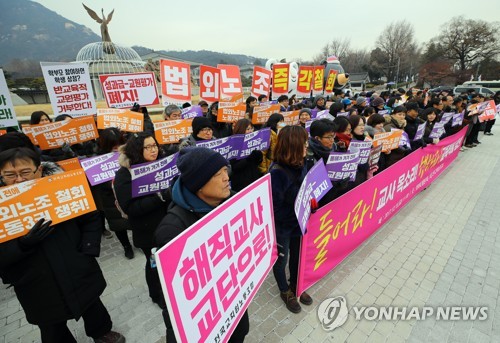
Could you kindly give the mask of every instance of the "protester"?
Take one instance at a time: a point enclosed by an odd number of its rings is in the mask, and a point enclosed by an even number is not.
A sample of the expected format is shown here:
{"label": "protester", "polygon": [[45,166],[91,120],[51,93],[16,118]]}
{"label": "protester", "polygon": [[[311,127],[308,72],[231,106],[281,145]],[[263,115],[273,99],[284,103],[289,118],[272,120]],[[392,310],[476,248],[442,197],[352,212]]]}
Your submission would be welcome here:
{"label": "protester", "polygon": [[276,145],[278,130],[285,126],[284,120],[284,116],[279,113],[273,113],[268,119],[265,126],[271,128],[270,143],[268,150],[262,151],[263,156],[263,160],[259,166],[259,170],[263,175],[269,171],[269,168],[274,160],[274,150]]}
{"label": "protester", "polygon": [[197,142],[207,140],[211,140],[216,138],[213,135],[213,129],[212,122],[208,118],[202,117],[195,117],[192,121],[192,133],[187,137],[181,139],[178,148],[180,150],[188,146],[195,146]]}
{"label": "protester", "polygon": [[[390,120],[384,127],[385,132],[390,132],[394,129],[404,130],[406,123],[406,115],[407,111],[404,106],[396,106],[390,116]],[[409,152],[409,150],[401,146],[397,148],[390,151],[390,153],[385,154],[385,163],[383,169],[387,168],[402,159]]]}
{"label": "protester", "polygon": [[[230,159],[231,169],[231,188],[236,192],[238,192],[262,176],[262,173],[258,170],[263,158],[262,152],[258,150],[253,150],[248,157],[241,159]],[[251,133],[255,130],[249,119],[241,119],[236,122],[233,132],[235,134],[246,134]]]}
{"label": "protester", "polygon": [[383,98],[381,97],[376,97],[371,103],[371,108],[372,106],[377,114],[380,110],[381,111],[385,110],[384,105],[385,107],[385,102]]}
{"label": "protester", "polygon": [[305,128],[306,122],[310,120],[311,120],[311,110],[308,108],[304,108],[299,111],[299,125]]}
{"label": "protester", "polygon": [[405,119],[406,121],[406,125],[403,130],[407,133],[412,151],[425,146],[427,144],[432,143],[432,139],[425,138],[423,137],[417,140],[414,139],[418,129],[418,127],[422,124],[426,122],[419,117],[419,107],[418,103],[414,102],[407,102],[405,106],[407,111]]}
{"label": "protester", "polygon": [[217,119],[219,102],[215,102],[210,105],[210,107],[206,117],[210,120],[211,125],[212,129],[212,133],[215,138],[223,138],[228,137],[232,135],[232,128],[230,124],[222,122],[218,122]]}
{"label": "protester", "polygon": [[200,106],[202,110],[203,116],[206,117],[208,113],[209,106],[207,102],[203,100],[201,100],[200,102],[199,100],[198,106]]}
{"label": "protester", "polygon": [[289,99],[287,95],[282,95],[278,97],[277,101],[280,106],[280,112],[286,112],[288,108],[289,104]]}
{"label": "protester", "polygon": [[369,136],[373,139],[375,134],[385,132],[384,127],[384,126],[386,122],[385,117],[379,114],[374,114],[369,117],[365,126],[365,130]]}
{"label": "protester", "polygon": [[[122,214],[118,210],[115,203],[115,198],[112,186],[112,181],[108,181],[92,187],[95,202],[97,207],[101,212],[103,223],[105,218],[108,223],[110,230],[114,232],[121,244],[124,250],[124,255],[129,259],[134,258],[134,252],[128,237],[127,231],[132,229],[127,219],[123,218]],[[119,129],[112,127],[100,131],[98,141],[98,155],[101,155],[118,151],[118,148],[125,143],[125,139]]]}
{"label": "protester", "polygon": [[439,138],[431,138],[429,137],[437,121],[438,113],[441,111],[435,107],[429,107],[423,111],[423,115],[427,118],[426,123],[426,125],[424,133],[424,140],[430,140],[430,142],[436,144],[439,142]]}
{"label": "protester", "polygon": [[[106,283],[95,257],[99,256],[102,227],[97,212],[92,212],[50,227],[52,221],[40,219],[26,235],[0,244],[0,276],[4,283],[13,286],[19,301],[25,313],[28,322],[39,327],[42,342],[58,343],[77,342],[66,324],[67,320],[83,318],[86,334],[97,342],[125,342],[125,338],[119,333],[112,331],[112,323],[109,313],[99,298],[106,287]],[[27,148],[13,148],[0,153],[0,174],[6,186],[40,178],[45,176],[39,157],[34,151]]]}
{"label": "protester", "polygon": [[[204,147],[190,147],[180,151],[177,166],[181,175],[175,182],[172,188],[172,204],[167,213],[159,225],[156,234],[157,247],[161,247],[170,242],[185,230],[219,205],[231,195],[227,162],[219,153]],[[228,341],[232,343],[242,342],[249,331],[249,320],[248,313],[246,310]],[[167,343],[177,342],[167,309],[163,309],[163,315],[166,327]]]}
{"label": "protester", "polygon": [[356,98],[356,104],[352,107],[357,110],[358,113],[362,113],[364,109],[366,106],[366,98],[362,96],[360,96]]}
{"label": "protester", "polygon": [[48,124],[51,123],[51,120],[48,114],[43,111],[36,111],[31,114],[30,123],[30,125],[44,124]]}
{"label": "protester", "polygon": [[258,104],[257,100],[258,99],[252,96],[250,96],[246,99],[245,104],[246,102],[246,109],[245,113],[247,117],[247,119],[249,119],[251,120],[253,112],[253,108]]}
{"label": "protester", "polygon": [[332,104],[329,109],[329,113],[334,117],[337,117],[337,114],[344,111],[344,106],[342,103],[336,102]]}
{"label": "protester", "polygon": [[164,110],[164,118],[166,121],[173,120],[177,120],[182,119],[182,114],[181,110],[177,105],[171,104],[169,105],[167,105]]}
{"label": "protester", "polygon": [[351,131],[351,125],[349,121],[346,117],[341,116],[336,118],[333,122],[336,126],[335,135],[335,142],[337,146],[337,151],[344,152],[348,150],[350,142],[352,138]]}
{"label": "protester", "polygon": [[170,200],[167,191],[132,198],[132,185],[130,169],[132,165],[148,162],[152,162],[161,157],[158,144],[153,136],[147,133],[134,133],[129,138],[126,144],[119,148],[120,155],[119,160],[121,168],[115,173],[114,187],[118,203],[121,209],[127,216],[131,226],[134,245],[142,250],[145,256],[146,261],[145,268],[145,276],[148,287],[150,299],[162,309],[166,306],[164,300],[157,271],[152,268],[150,262],[151,250],[154,246],[153,235],[156,228],[163,217],[166,213]]}
{"label": "protester", "polygon": [[[286,126],[279,132],[275,154],[275,162],[270,169],[274,215],[278,253],[278,258],[273,268],[273,273],[280,291],[280,295],[288,310],[294,313],[299,313],[301,309],[296,292],[301,236],[301,230],[294,209],[294,202],[302,182],[307,172],[305,161],[307,150],[307,133],[305,129],[299,126]],[[305,291],[300,297],[300,302],[306,305],[311,305],[313,300]],[[290,255],[289,268],[290,283],[288,284],[285,272],[289,254]]]}
{"label": "protester", "polygon": [[326,109],[325,103],[326,105],[325,97],[321,95],[319,95],[315,97],[313,104],[313,109],[318,111],[322,111]]}
{"label": "protester", "polygon": [[365,108],[361,114],[365,119],[367,119],[372,115],[376,113],[377,113],[374,107],[369,106]]}
{"label": "protester", "polygon": [[261,94],[260,96],[259,94],[258,100],[259,104],[260,104],[264,103],[268,101],[268,96],[263,94]]}

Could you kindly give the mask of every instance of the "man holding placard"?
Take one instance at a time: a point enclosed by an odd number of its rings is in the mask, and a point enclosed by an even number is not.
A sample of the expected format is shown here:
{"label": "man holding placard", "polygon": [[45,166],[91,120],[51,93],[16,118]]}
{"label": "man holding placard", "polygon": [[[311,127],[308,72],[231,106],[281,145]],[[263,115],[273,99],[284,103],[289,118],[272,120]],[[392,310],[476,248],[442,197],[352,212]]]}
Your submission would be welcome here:
{"label": "man holding placard", "polygon": [[[95,257],[99,256],[102,227],[97,212],[93,211],[59,223],[51,227],[52,221],[44,219],[51,217],[46,207],[51,205],[51,199],[48,195],[35,197],[31,205],[24,205],[19,201],[9,205],[9,196],[2,195],[2,211],[0,220],[4,223],[2,231],[12,235],[14,222],[7,223],[9,215],[24,216],[21,227],[15,229],[24,231],[23,223],[30,220],[34,223],[27,234],[8,240],[3,240],[0,244],[0,276],[4,283],[12,285],[29,323],[36,325],[40,328],[42,342],[77,342],[66,325],[67,320],[83,318],[86,334],[97,342],[126,342],[122,334],[112,331],[112,320],[100,297],[107,284]],[[32,183],[43,176],[39,155],[27,148],[13,148],[0,153],[0,175],[5,185],[10,186],[27,182],[26,187],[37,187]],[[64,190],[57,190],[58,201],[63,198],[73,199],[74,192],[85,194],[84,186],[77,186]],[[25,212],[34,212],[44,208],[43,215],[35,224],[37,214],[26,216]]]}

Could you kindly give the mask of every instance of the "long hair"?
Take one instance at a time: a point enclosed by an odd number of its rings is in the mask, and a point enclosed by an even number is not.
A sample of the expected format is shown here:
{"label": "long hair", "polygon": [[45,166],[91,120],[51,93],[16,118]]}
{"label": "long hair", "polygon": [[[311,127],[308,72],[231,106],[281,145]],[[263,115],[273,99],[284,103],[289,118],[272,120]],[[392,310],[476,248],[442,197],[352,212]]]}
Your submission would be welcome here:
{"label": "long hair", "polygon": [[233,130],[233,134],[245,134],[246,132],[246,130],[249,125],[253,125],[250,120],[243,118],[245,119],[241,119],[236,122]]}
{"label": "long hair", "polygon": [[278,113],[273,113],[268,119],[266,123],[266,127],[270,127],[272,130],[276,132],[277,130],[277,123],[284,120],[284,116],[282,114]]}
{"label": "long hair", "polygon": [[294,125],[295,126],[287,126],[280,130],[277,140],[275,151],[275,161],[281,165],[293,167],[302,167],[304,164],[304,147],[306,146],[308,138],[307,132],[303,127]]}
{"label": "long hair", "polygon": [[48,114],[43,111],[36,111],[31,114],[30,123],[30,125],[35,125],[40,123],[42,117],[45,116],[51,121],[51,120]]}
{"label": "long hair", "polygon": [[110,127],[102,130],[99,132],[98,145],[100,154],[104,154],[108,153],[112,151],[114,147],[122,145],[125,143],[125,140],[122,133],[119,129],[114,127]]}
{"label": "long hair", "polygon": [[144,140],[150,137],[154,139],[155,143],[158,145],[159,149],[158,154],[159,159],[163,153],[154,136],[148,133],[142,132],[140,133],[135,133],[130,135],[128,140],[126,144],[125,143],[124,153],[130,161],[130,165],[133,165],[146,162],[143,152],[144,150]]}

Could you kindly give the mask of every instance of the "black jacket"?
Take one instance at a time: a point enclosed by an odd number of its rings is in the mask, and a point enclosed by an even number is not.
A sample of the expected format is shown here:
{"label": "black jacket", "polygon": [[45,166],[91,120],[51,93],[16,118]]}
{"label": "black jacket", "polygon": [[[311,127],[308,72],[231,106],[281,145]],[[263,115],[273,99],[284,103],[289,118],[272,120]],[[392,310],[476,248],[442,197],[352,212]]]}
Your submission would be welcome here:
{"label": "black jacket", "polygon": [[133,230],[128,220],[122,217],[121,213],[118,210],[115,203],[115,198],[112,187],[111,180],[92,187],[96,193],[94,199],[97,205],[97,201],[96,197],[100,200],[101,209],[104,213],[107,221],[109,225],[110,230],[114,231]]}
{"label": "black jacket", "polygon": [[232,174],[230,179],[231,181],[231,188],[237,192],[241,190],[262,176],[258,168],[263,159],[262,151],[254,150],[249,156],[243,159],[238,160],[234,159],[230,160]]}
{"label": "black jacket", "polygon": [[122,152],[119,159],[121,167],[115,174],[114,186],[118,202],[122,210],[128,215],[128,219],[132,229],[133,242],[136,247],[149,249],[154,246],[153,241],[153,235],[158,225],[166,213],[169,202],[161,197],[158,193],[132,198],[132,186],[131,175],[129,170],[130,166],[129,161]]}
{"label": "black jacket", "polygon": [[406,118],[406,125],[404,129],[404,130],[407,134],[410,141],[411,150],[414,151],[418,149],[419,148],[427,146],[425,145],[431,143],[432,143],[432,139],[424,139],[423,137],[420,139],[415,141],[413,140],[417,132],[418,128],[418,126],[424,123],[425,123],[425,121],[419,117],[413,118],[412,117],[407,115]]}
{"label": "black jacket", "polygon": [[56,225],[52,233],[43,240],[40,244],[29,250],[24,250],[19,243],[19,238],[0,244],[0,276],[5,284],[10,284],[14,287],[17,297],[25,312],[27,321],[32,324],[41,325],[54,323],[74,319],[78,320],[90,305],[99,298],[107,285],[95,257],[99,255],[102,228],[98,212],[93,212]]}

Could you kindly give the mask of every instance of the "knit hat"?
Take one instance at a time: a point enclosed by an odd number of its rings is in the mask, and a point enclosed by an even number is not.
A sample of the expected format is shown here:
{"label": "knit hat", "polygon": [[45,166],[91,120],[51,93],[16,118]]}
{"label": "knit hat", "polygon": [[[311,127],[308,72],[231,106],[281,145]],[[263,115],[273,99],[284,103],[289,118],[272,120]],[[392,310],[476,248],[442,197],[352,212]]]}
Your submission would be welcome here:
{"label": "knit hat", "polygon": [[373,107],[377,107],[381,105],[385,104],[385,102],[383,98],[382,97],[378,97],[376,98],[372,101],[372,105]]}
{"label": "knit hat", "polygon": [[180,173],[180,180],[185,187],[194,194],[200,189],[223,167],[228,165],[228,163],[224,157],[216,151],[203,147],[187,147],[180,150],[177,162],[177,166]]}
{"label": "knit hat", "polygon": [[301,114],[304,113],[308,113],[310,117],[311,115],[312,117],[312,113],[311,109],[307,108],[302,108],[299,112],[299,118]]}
{"label": "knit hat", "polygon": [[350,105],[352,102],[350,99],[346,98],[342,100],[342,103],[345,105]]}
{"label": "knit hat", "polygon": [[205,117],[195,117],[192,122],[193,136],[196,137],[201,130],[205,128],[211,128],[213,129],[212,123],[211,123],[210,119],[209,119]]}
{"label": "knit hat", "polygon": [[361,96],[356,99],[356,104],[358,105],[360,105],[364,102],[366,102],[366,98]]}

